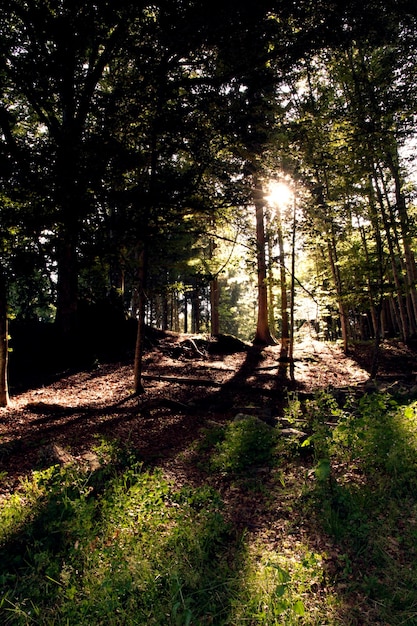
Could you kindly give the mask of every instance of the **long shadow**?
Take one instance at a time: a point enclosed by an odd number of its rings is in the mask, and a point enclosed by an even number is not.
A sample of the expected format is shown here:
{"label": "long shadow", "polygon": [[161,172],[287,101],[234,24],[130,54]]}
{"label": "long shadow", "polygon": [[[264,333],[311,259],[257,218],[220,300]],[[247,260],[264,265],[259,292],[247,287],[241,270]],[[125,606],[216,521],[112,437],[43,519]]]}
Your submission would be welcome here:
{"label": "long shadow", "polygon": [[[274,389],[254,389],[251,378],[262,360],[262,351],[250,348],[241,367],[219,390],[205,391],[200,404],[196,403],[194,410],[173,422],[169,420],[170,411],[161,405],[146,417],[143,412],[147,401],[141,401],[132,406],[125,406],[132,397],[128,396],[105,408],[53,407],[50,414],[33,421],[34,426],[50,424],[37,434],[29,432],[18,443],[23,456],[31,441],[35,447],[56,440],[63,431],[73,428],[78,441],[90,441],[92,434],[101,433],[115,439],[124,439],[126,428],[119,430],[117,426],[127,426],[142,414],[144,430],[136,422],[129,435],[132,446],[149,466],[158,466],[162,458],[175,458],[185,452],[199,435],[199,427],[204,426],[213,409],[223,414],[234,410],[236,397],[247,397],[251,400],[258,395],[260,405],[262,396],[275,402],[284,381],[277,378]],[[364,486],[351,490],[348,484],[329,484],[326,488],[315,486],[304,500],[298,502],[297,517],[301,525],[308,520],[308,529],[312,528],[311,517],[315,517],[315,528],[325,546],[333,545],[340,557],[326,567],[328,579],[336,582],[339,577],[345,584],[343,569],[351,568],[353,581],[358,581],[360,590],[369,593],[369,609],[375,611],[375,605],[385,599],[385,586],[379,583],[384,570],[378,562],[381,556],[373,542],[372,532],[378,528],[373,523],[381,511],[377,506],[376,497],[373,512],[368,511],[369,490]],[[57,558],[60,568],[68,558],[70,548],[65,535],[65,520],[59,517],[61,495],[50,494],[29,522],[12,537],[3,549],[3,580],[11,579],[23,565],[21,557],[27,555],[25,547],[29,537],[32,548],[36,543],[38,559],[45,551]],[[235,531],[226,533],[218,545],[224,550],[223,538],[229,543],[229,558],[238,562],[243,558],[240,550],[239,535],[245,526],[255,530],[266,523],[261,509],[270,502],[270,494],[261,491],[248,496],[248,485],[233,486],[235,496],[228,500],[227,517],[235,523]],[[183,480],[196,488],[206,476],[197,472],[195,464],[183,465]],[[41,534],[50,513],[57,508],[57,529],[48,539]],[[91,473],[92,498],[104,488],[102,475],[98,470]],[[256,503],[255,515],[260,515],[257,520],[250,512],[242,519],[242,502],[244,498]],[[354,607],[343,609],[346,623],[361,623]],[[196,588],[216,586],[219,581],[214,572],[210,580],[195,579]],[[7,443],[0,447],[0,457],[7,461],[14,454],[12,445]],[[227,624],[227,603],[232,601],[232,594],[223,594],[222,623]],[[412,543],[415,530],[403,539],[409,551],[413,550]],[[417,598],[412,594],[404,599],[404,593],[400,602],[406,602],[409,609]],[[231,585],[239,587],[239,570],[237,566]],[[209,525],[203,523],[198,531],[202,536],[209,531]],[[229,491],[230,485],[227,481],[220,482],[220,490]],[[310,537],[312,550],[319,551],[321,546]],[[347,602],[353,598],[355,591],[352,581],[352,595],[342,592]],[[193,564],[199,555],[188,552],[187,556]],[[51,578],[60,573],[47,570],[47,565],[43,571]],[[372,552],[371,566],[365,557],[370,548]],[[371,571],[371,579],[364,581],[366,571]],[[405,547],[400,556],[407,563]],[[214,550],[212,559],[219,559],[219,554]],[[186,398],[188,391],[184,390],[180,398]],[[39,405],[39,411],[45,412],[45,405]],[[167,442],[166,448],[161,446],[161,440]],[[49,466],[45,463],[38,463],[38,467]],[[323,509],[327,514],[327,522],[322,513]],[[13,555],[20,557],[13,563]],[[96,418],[103,417],[109,418],[102,421]],[[64,419],[69,421],[62,423],[55,423]],[[359,523],[361,532],[355,530]],[[281,511],[282,516],[290,513]],[[184,623],[188,619],[184,613]]]}
{"label": "long shadow", "polygon": [[[21,519],[9,532],[5,541],[0,546],[0,621],[5,624],[36,623],[71,623],[102,623],[103,619],[116,623],[152,623],[162,626],[168,623],[206,623],[226,624],[231,588],[236,585],[242,546],[230,527],[224,522],[217,496],[206,489],[180,492],[175,494],[165,487],[163,481],[144,478],[142,496],[129,507],[129,492],[135,494],[136,484],[140,489],[143,472],[135,470],[135,460],[120,456],[112,462],[85,474],[69,469],[47,473],[40,484],[40,496],[29,491]],[[149,546],[149,551],[136,561],[126,552],[125,543],[130,538],[132,545],[140,545],[141,532],[146,533],[146,511],[152,512],[151,503],[155,506],[155,516],[162,507],[159,524],[155,526],[154,540]],[[117,523],[117,515],[121,513],[128,520],[138,514],[142,511],[144,528],[132,526],[130,532],[128,522]],[[160,601],[165,612],[157,615],[155,606]],[[107,571],[96,571],[103,561],[107,564]],[[113,530],[106,517],[110,515],[115,521]],[[100,578],[101,582],[95,586],[94,578]],[[153,540],[143,534],[148,542]]]}
{"label": "long shadow", "polygon": [[[390,341],[381,343],[379,350],[377,378],[388,378],[409,379],[414,381],[417,367],[417,351],[398,341],[392,340]],[[356,361],[365,371],[370,372],[372,363],[372,347],[369,342],[358,342],[351,348],[350,357]]]}
{"label": "long shadow", "polygon": [[378,394],[371,394],[364,398],[355,410],[355,418],[341,430],[347,450],[344,455],[339,453],[330,457],[330,474],[310,482],[297,506],[298,524],[313,551],[320,551],[324,545],[328,555],[326,564],[327,580],[333,587],[340,603],[338,614],[341,624],[388,624],[392,626],[417,623],[417,552],[416,545],[417,527],[416,512],[417,472],[416,468],[417,448],[415,436],[408,428],[404,429],[393,410],[389,397]]}
{"label": "long shadow", "polygon": [[[414,576],[417,566],[415,539],[417,535],[416,504],[412,489],[417,488],[417,477],[406,465],[390,467],[396,482],[389,490],[389,482],[375,483],[375,472],[387,472],[379,464],[362,469],[360,474],[347,481],[336,475],[324,483],[306,482],[306,490],[299,501],[293,496],[293,506],[285,511],[285,493],[277,506],[276,518],[292,516],[291,525],[294,533],[300,532],[300,539],[309,543],[312,552],[320,553],[324,546],[333,556],[323,563],[326,579],[323,584],[334,588],[342,604],[339,610],[340,623],[363,623],[360,612],[364,607],[368,613],[367,623],[414,624],[417,619],[417,581]],[[162,406],[143,419],[144,430],[135,424],[135,435],[129,442],[149,467],[158,467],[162,459],[179,458],[199,436],[199,428],[205,425],[209,414],[205,407],[218,407],[229,398],[233,410],[235,394],[244,395],[245,387],[262,359],[261,351],[249,351],[239,371],[221,388],[205,395],[203,405],[173,422],[167,419],[171,413]],[[66,535],[67,521],[62,515],[63,494],[51,491],[31,517],[2,547],[0,563],[3,594],[15,586],[17,573],[26,567],[25,560],[38,561],[38,568],[47,577],[56,579],[71,556],[71,551],[77,539],[73,537],[71,543]],[[212,556],[214,565],[208,580],[195,574],[194,589],[180,587],[179,594],[190,600],[182,604],[184,624],[188,618],[186,612],[195,610],[195,600],[203,588],[213,588],[213,597],[217,594],[216,587],[223,584],[216,573],[224,564],[219,553],[227,550],[229,560],[239,563],[243,560],[241,534],[245,528],[255,532],[268,528],[272,517],[266,513],[271,501],[271,494],[263,490],[251,494],[249,482],[234,482],[232,491],[230,481],[216,477],[214,481],[221,492],[228,494],[226,513],[234,526],[228,531],[218,522],[222,529]],[[143,409],[144,401],[132,407],[123,405],[132,398],[127,396],[105,409],[61,408],[73,426],[84,426],[78,436],[79,440],[97,432],[122,440],[127,430],[117,430],[116,425],[127,425]],[[409,436],[399,430],[394,420],[389,418],[383,431],[368,432],[370,449],[382,459],[387,459],[400,440],[403,444],[403,455],[411,460],[416,453]],[[88,505],[105,490],[105,476],[97,470],[91,473],[89,485],[93,487],[90,499],[83,500],[79,512],[75,507],[71,514],[79,516],[79,526],[85,513],[87,522],[95,521],[88,514]],[[231,624],[228,606],[242,583],[237,565],[230,575],[230,584],[234,591],[223,588],[221,614],[217,624]],[[183,463],[182,480],[196,489],[209,477],[203,472],[197,472],[193,458],[189,464]],[[40,435],[52,442],[69,424],[54,424],[54,415],[39,419],[51,420],[51,426]],[[202,541],[211,531],[214,517],[195,528]],[[188,547],[183,556],[198,570],[198,551]],[[43,532],[52,513],[57,516],[55,531],[46,536]],[[311,459],[300,459],[300,468],[306,476],[311,467]],[[41,563],[46,553],[56,562],[57,571],[53,571],[54,564]],[[91,424],[88,420],[97,418],[105,413],[109,419]],[[390,582],[398,587],[394,599],[388,588]],[[401,510],[392,506],[402,498],[405,504]],[[27,439],[22,441],[22,451],[33,438],[29,433]],[[276,484],[271,483],[275,500],[279,498]],[[389,609],[388,618],[381,617],[382,607]],[[6,443],[0,454],[9,455]],[[391,519],[385,515],[392,505]],[[167,447],[161,447],[161,440],[167,442]],[[242,508],[245,498],[249,506]],[[30,599],[30,591],[22,591]],[[252,391],[248,391],[248,397],[253,399]],[[407,509],[406,518],[400,512]],[[384,544],[381,537],[390,539]]]}
{"label": "long shadow", "polygon": [[[1,590],[15,604],[25,596],[28,603],[41,604],[42,587],[53,587],[53,580],[57,581],[56,594],[51,595],[59,603],[60,576],[71,561],[73,548],[79,539],[67,536],[69,521],[62,509],[63,502],[68,502],[67,495],[52,487],[47,495],[0,550],[0,580],[6,581]],[[48,410],[42,402],[31,406],[33,412],[40,411],[43,415],[27,425],[28,430],[17,442],[4,443],[0,448],[0,457],[5,470],[13,457],[14,465],[22,461],[22,470],[48,468],[55,460],[48,458],[37,458],[35,463],[27,453],[59,440],[60,434],[70,429],[69,440],[76,435],[78,446],[84,439],[88,443],[93,434],[100,433],[116,440],[122,440],[130,421],[138,419],[138,413],[142,413],[147,401],[140,401],[133,406],[125,406],[132,397],[128,396],[105,408],[86,408],[52,405]],[[232,586],[235,590],[239,585],[239,563],[242,559],[241,526],[238,531],[232,527],[227,528],[216,511],[214,515],[194,527],[194,539],[207,547],[208,538],[213,534],[213,545],[210,549],[213,565],[208,576],[206,571],[199,577],[200,549],[186,548],[182,556],[194,568],[193,588],[179,587],[178,597],[183,602],[175,619],[187,624],[200,596],[203,602],[208,590],[213,589],[206,617],[202,616],[202,623],[228,623],[229,604],[232,600]],[[131,427],[135,434],[129,433],[130,444],[140,459],[150,467],[158,467],[161,460],[178,457],[192,445],[209,416],[205,408],[208,404],[224,403],[224,397],[230,397],[233,406],[233,395],[242,396],[242,387],[251,386],[248,381],[262,358],[260,350],[249,350],[242,367],[222,388],[206,394],[203,405],[174,421],[168,419],[170,412],[160,405],[146,417],[142,417],[143,431],[137,422]],[[76,525],[83,534],[83,518],[85,514],[86,531],[95,523],[87,508],[104,489],[105,479],[99,470],[91,472],[85,488],[93,487],[90,496],[71,507],[70,516],[79,516]],[[19,577],[28,566],[36,568],[41,574],[42,581],[39,589],[19,589]],[[195,467],[185,470],[183,480],[196,489],[201,479]],[[0,606],[0,617],[11,618],[6,609],[12,606],[7,602]],[[233,563],[226,582],[222,577],[226,565],[225,554],[229,564]],[[228,509],[226,518],[236,520],[239,512]],[[51,531],[51,518],[56,515],[53,533]],[[51,611],[54,607],[45,605],[40,610]],[[197,511],[202,505],[196,502]],[[91,547],[96,542],[92,536]],[[167,446],[160,446],[163,440]],[[126,601],[121,592],[121,600]],[[184,389],[183,396],[189,393]],[[253,393],[246,391],[251,398]],[[44,426],[37,432],[38,426]]]}

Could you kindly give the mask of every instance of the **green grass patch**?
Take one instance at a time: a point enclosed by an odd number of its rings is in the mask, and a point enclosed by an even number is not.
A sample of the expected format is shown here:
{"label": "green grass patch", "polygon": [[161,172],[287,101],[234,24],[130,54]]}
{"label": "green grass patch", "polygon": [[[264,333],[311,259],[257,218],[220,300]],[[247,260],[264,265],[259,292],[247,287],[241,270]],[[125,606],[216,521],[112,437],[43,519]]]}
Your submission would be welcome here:
{"label": "green grass patch", "polygon": [[138,464],[117,473],[109,466],[92,475],[82,471],[78,467],[54,468],[34,474],[32,481],[25,482],[19,493],[3,503],[0,520],[1,536],[0,561],[0,613],[3,624],[183,624],[221,616],[227,606],[229,578],[228,558],[234,542],[230,540],[230,531],[222,515],[222,504],[217,494],[209,488],[175,491],[159,472],[144,472]]}
{"label": "green grass patch", "polygon": [[[417,624],[417,403],[400,405],[387,393],[348,398],[345,406],[339,406],[332,394],[322,392],[304,403],[292,396],[288,412],[309,434],[306,445],[291,443],[291,457],[278,430],[250,416],[205,430],[195,462],[207,472],[199,487],[177,486],[166,479],[160,469],[146,470],[131,450],[104,441],[95,450],[101,465],[93,472],[85,465],[54,466],[32,474],[0,506],[0,623],[16,625],[142,625],[291,626],[405,624]],[[239,523],[240,511],[250,523],[247,532]]]}
{"label": "green grass patch", "polygon": [[277,430],[256,417],[242,414],[223,428],[216,428],[206,434],[206,444],[211,442],[212,446],[210,465],[212,470],[228,474],[240,474],[249,472],[253,469],[264,465],[268,466],[272,465],[276,457],[275,452],[278,436]]}

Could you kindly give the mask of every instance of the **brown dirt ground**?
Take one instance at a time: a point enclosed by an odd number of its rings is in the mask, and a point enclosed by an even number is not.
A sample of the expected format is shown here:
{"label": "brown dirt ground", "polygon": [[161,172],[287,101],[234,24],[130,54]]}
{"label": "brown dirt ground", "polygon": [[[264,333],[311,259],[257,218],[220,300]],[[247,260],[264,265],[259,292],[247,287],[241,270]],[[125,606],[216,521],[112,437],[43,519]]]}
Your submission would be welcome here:
{"label": "brown dirt ground", "polygon": [[[0,496],[15,488],[20,478],[32,470],[74,459],[91,459],[91,450],[98,438],[111,437],[134,446],[146,462],[163,464],[170,473],[182,472],[180,459],[206,423],[227,421],[246,408],[269,419],[280,415],[289,389],[308,395],[318,389],[332,387],[338,389],[363,389],[367,383],[372,347],[368,345],[357,346],[351,356],[345,356],[337,345],[319,342],[308,336],[295,347],[295,380],[290,380],[288,372],[279,360],[279,345],[260,350],[249,346],[247,351],[230,354],[198,354],[179,348],[187,337],[171,333],[158,337],[144,357],[144,394],[138,397],[133,394],[133,369],[131,363],[102,364],[93,370],[73,373],[44,386],[12,396],[9,408],[0,409],[0,473],[8,473],[0,485]],[[380,376],[386,386],[400,383],[409,387],[415,385],[416,355],[403,344],[390,342],[382,345]]]}
{"label": "brown dirt ground", "polygon": [[[103,438],[116,439],[135,449],[147,467],[158,465],[176,486],[210,484],[220,491],[225,505],[225,513],[237,532],[249,534],[253,543],[293,556],[307,545],[312,552],[326,555],[324,564],[325,580],[317,589],[317,598],[328,593],[327,584],[345,599],[341,623],[375,624],[377,619],[376,607],[365,598],[354,592],[345,593],[345,583],[337,584],[337,574],[343,562],[343,549],[323,533],[313,519],[307,519],[299,505],[303,485],[312,479],[311,459],[286,459],[285,478],[279,497],[272,501],[246,486],[203,471],[198,462],[194,445],[205,426],[225,423],[240,413],[250,413],[272,422],[282,415],[289,390],[308,397],[317,390],[330,387],[343,393],[348,390],[363,392],[369,384],[369,370],[372,357],[372,345],[355,346],[350,356],[344,355],[339,346],[319,342],[308,335],[296,345],[294,381],[279,360],[280,346],[269,347],[262,350],[248,347],[247,351],[230,354],[200,354],[180,348],[187,337],[168,333],[154,341],[144,358],[144,394],[138,397],[133,394],[133,363],[103,364],[93,370],[73,373],[51,383],[13,396],[9,407],[0,411],[0,498],[6,498],[19,487],[20,481],[33,470],[75,461],[94,471],[99,461],[93,447]],[[417,397],[416,374],[416,354],[399,342],[383,342],[381,353],[378,386],[385,390],[395,387]],[[265,493],[275,493],[283,469],[259,468]],[[366,570],[366,563],[358,563],[352,577]]]}

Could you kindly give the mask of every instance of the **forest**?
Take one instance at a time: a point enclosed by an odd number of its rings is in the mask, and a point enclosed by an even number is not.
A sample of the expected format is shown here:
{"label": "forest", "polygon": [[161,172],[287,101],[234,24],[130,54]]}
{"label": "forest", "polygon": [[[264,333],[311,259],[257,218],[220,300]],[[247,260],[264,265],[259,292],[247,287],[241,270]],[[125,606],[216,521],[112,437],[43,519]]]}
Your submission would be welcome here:
{"label": "forest", "polygon": [[0,619],[4,624],[75,625],[325,625],[417,625],[417,158],[417,11],[411,1],[261,0],[255,2],[188,0],[4,0],[0,18]]}

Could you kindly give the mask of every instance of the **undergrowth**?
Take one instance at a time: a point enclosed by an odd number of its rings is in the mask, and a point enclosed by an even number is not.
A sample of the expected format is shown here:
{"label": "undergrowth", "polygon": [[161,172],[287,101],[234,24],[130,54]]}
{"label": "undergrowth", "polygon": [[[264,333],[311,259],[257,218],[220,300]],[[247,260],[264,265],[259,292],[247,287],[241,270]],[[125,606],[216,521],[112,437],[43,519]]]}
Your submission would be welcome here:
{"label": "undergrowth", "polygon": [[[417,403],[399,405],[387,392],[347,398],[342,406],[330,392],[322,392],[303,402],[295,394],[290,397],[285,416],[309,435],[295,442],[281,436],[279,427],[272,427],[249,415],[227,424],[207,428],[197,450],[199,468],[207,477],[199,487],[179,487],[167,480],[160,469],[147,470],[132,451],[105,440],[95,449],[101,464],[95,471],[76,463],[32,473],[0,506],[0,622],[6,624],[73,625],[170,625],[263,626],[385,624],[417,624]],[[259,505],[251,530],[236,530],[229,507],[230,496],[237,493]]]}

